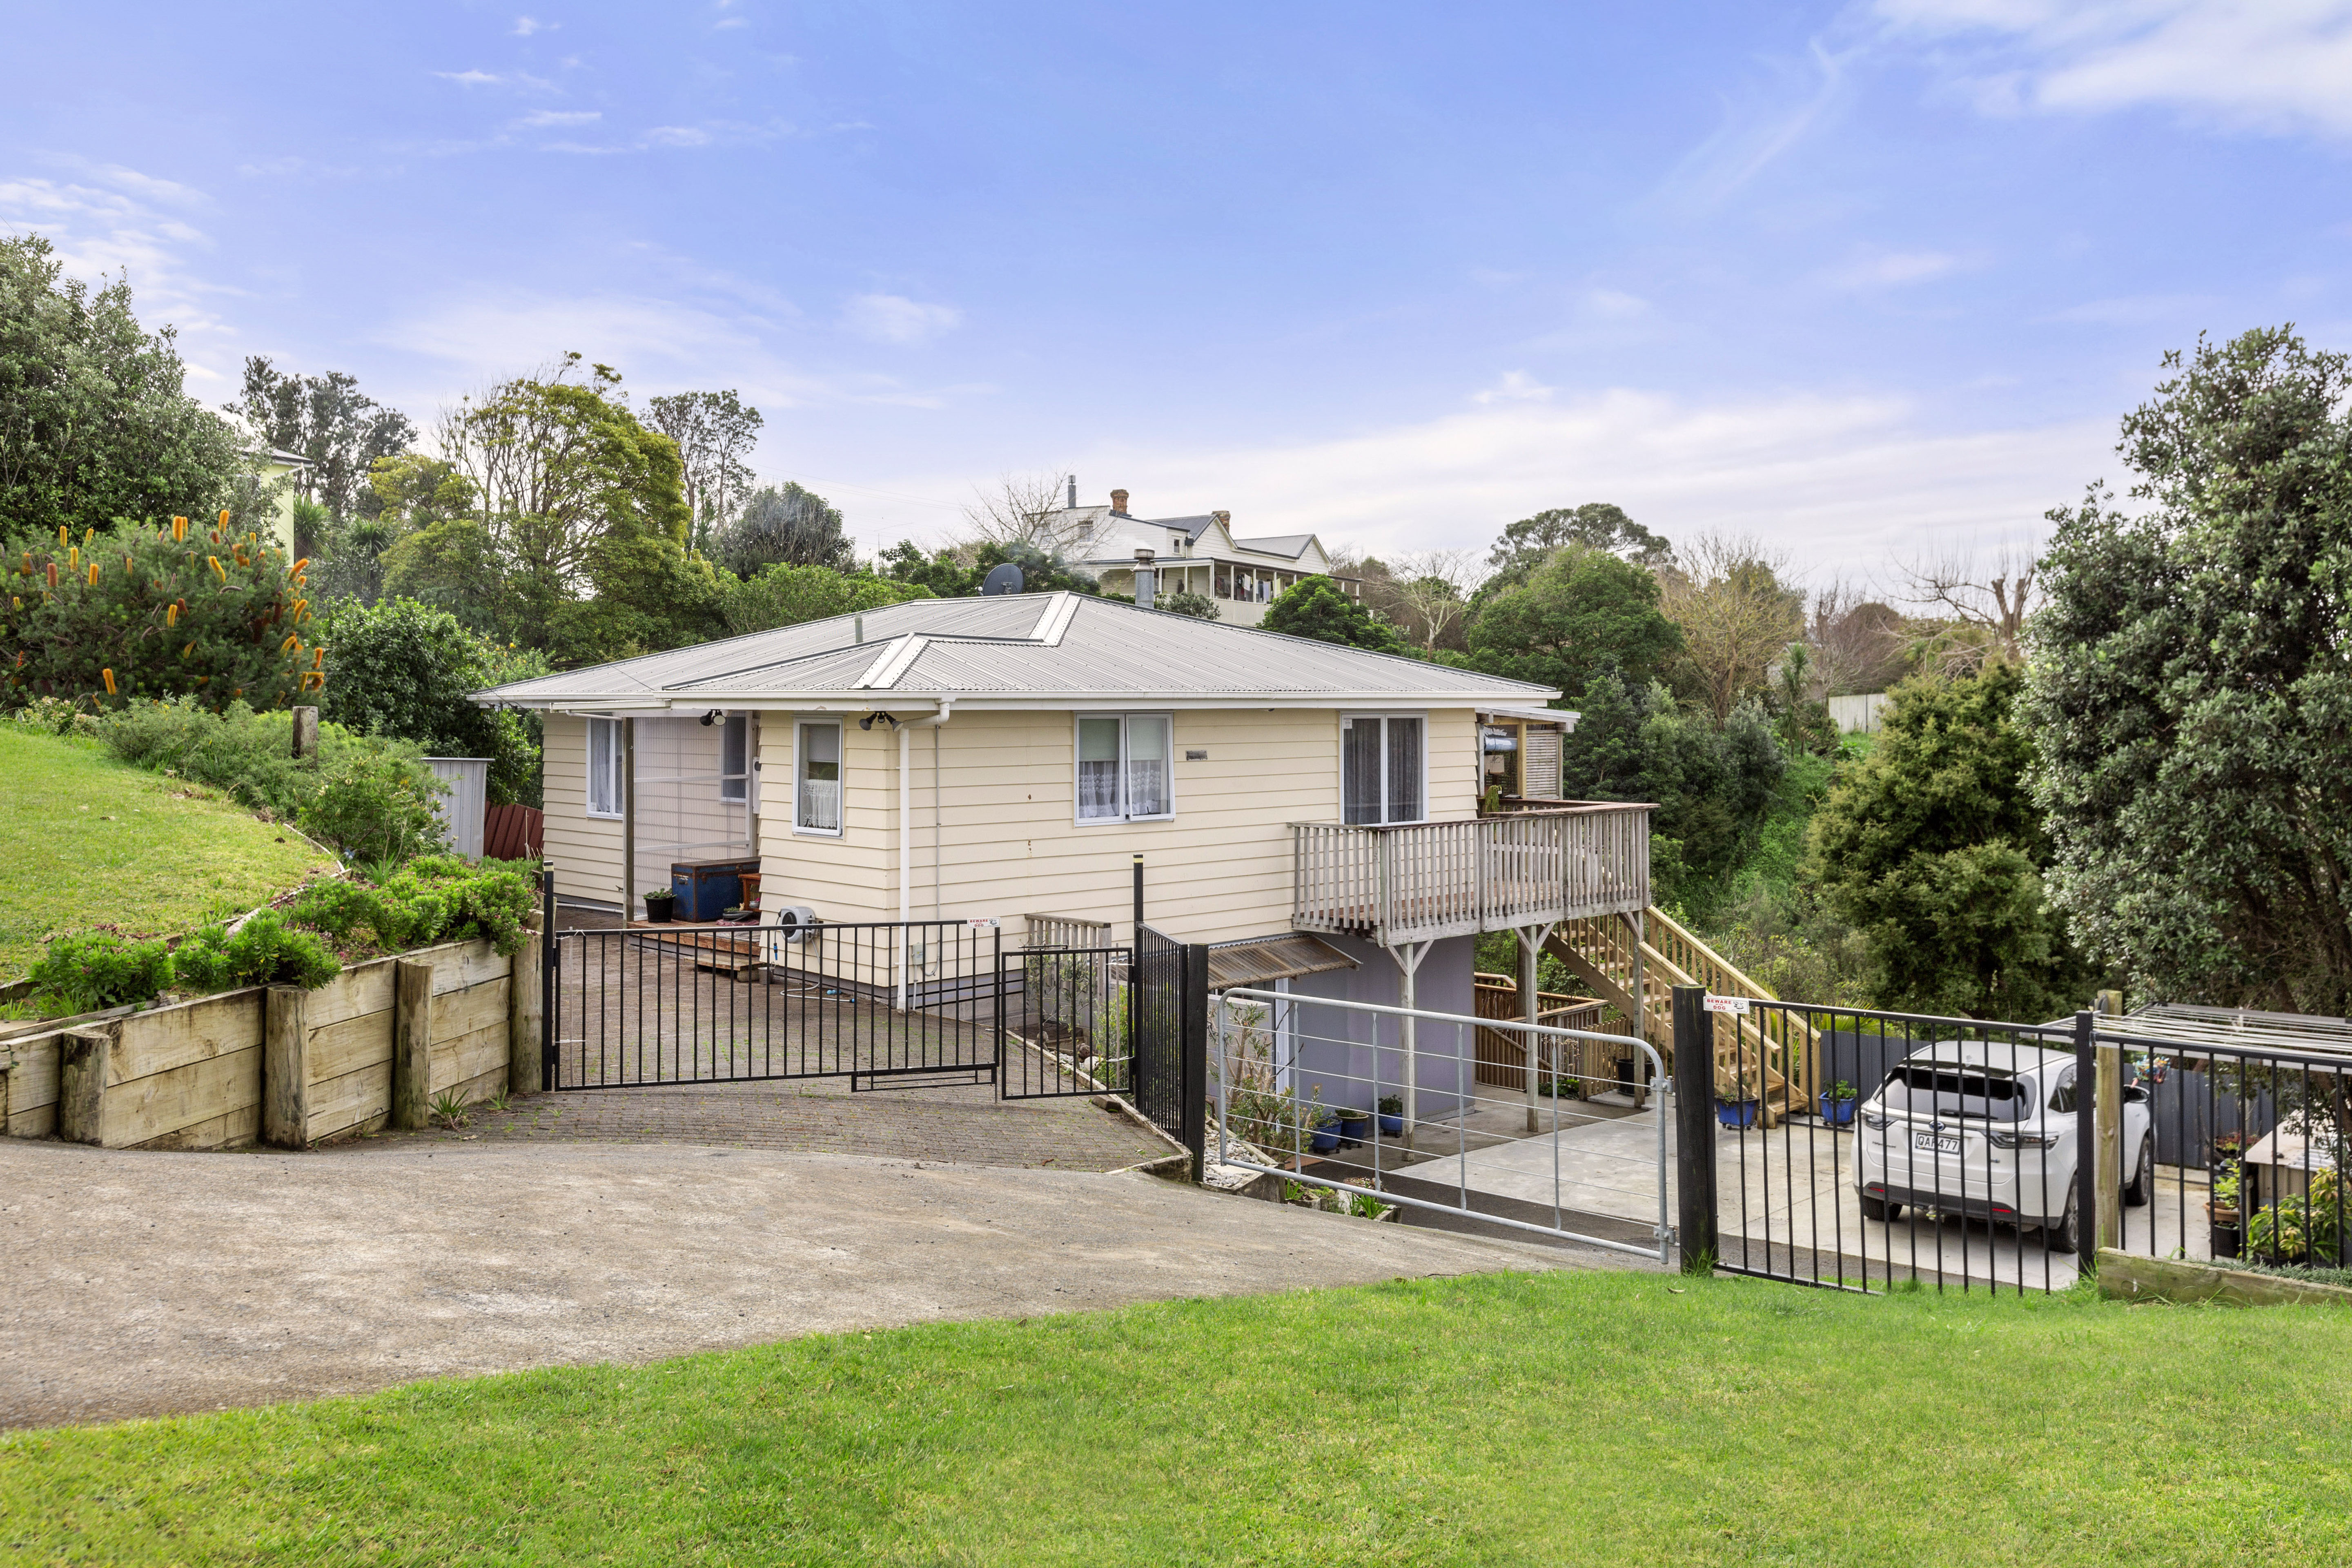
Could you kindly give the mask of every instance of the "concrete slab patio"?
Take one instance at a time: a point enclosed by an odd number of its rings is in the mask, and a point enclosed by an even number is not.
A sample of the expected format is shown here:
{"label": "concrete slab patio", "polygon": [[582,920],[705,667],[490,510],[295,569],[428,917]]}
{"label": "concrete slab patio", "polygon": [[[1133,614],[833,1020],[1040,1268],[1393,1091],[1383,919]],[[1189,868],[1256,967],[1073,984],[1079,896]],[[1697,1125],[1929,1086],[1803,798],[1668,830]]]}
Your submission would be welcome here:
{"label": "concrete slab patio", "polygon": [[47,1142],[0,1140],[0,1243],[7,1255],[6,1336],[0,1340],[0,1425],[17,1426],[119,1419],[376,1389],[414,1379],[606,1361],[638,1362],[793,1337],[943,1319],[1014,1317],[1132,1302],[1497,1270],[1621,1267],[1630,1259],[1404,1228],[1202,1192],[1141,1175],[977,1168],[847,1156],[650,1144],[399,1142],[305,1152],[207,1154],[110,1152]]}

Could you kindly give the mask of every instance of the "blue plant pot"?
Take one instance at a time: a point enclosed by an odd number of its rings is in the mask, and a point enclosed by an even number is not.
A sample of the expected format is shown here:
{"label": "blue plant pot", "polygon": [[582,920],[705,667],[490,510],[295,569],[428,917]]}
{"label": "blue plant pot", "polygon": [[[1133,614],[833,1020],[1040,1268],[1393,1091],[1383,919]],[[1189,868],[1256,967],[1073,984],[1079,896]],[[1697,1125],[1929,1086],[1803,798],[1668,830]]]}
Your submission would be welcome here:
{"label": "blue plant pot", "polygon": [[1362,1142],[1371,1137],[1371,1120],[1370,1116],[1356,1117],[1342,1116],[1339,1122],[1339,1131],[1342,1141]]}
{"label": "blue plant pot", "polygon": [[1401,1136],[1404,1129],[1402,1115],[1380,1114],[1377,1119],[1381,1133],[1384,1136]]}
{"label": "blue plant pot", "polygon": [[1337,1126],[1311,1130],[1309,1136],[1309,1151],[1316,1153],[1326,1153],[1333,1152],[1338,1148],[1340,1133]]}
{"label": "blue plant pot", "polygon": [[1825,1092],[1819,1099],[1821,1119],[1833,1126],[1844,1126],[1852,1124],[1858,1102],[1856,1100],[1834,1100]]}
{"label": "blue plant pot", "polygon": [[1734,1101],[1718,1099],[1716,1105],[1719,1123],[1727,1128],[1746,1128],[1754,1124],[1759,1101],[1753,1100]]}

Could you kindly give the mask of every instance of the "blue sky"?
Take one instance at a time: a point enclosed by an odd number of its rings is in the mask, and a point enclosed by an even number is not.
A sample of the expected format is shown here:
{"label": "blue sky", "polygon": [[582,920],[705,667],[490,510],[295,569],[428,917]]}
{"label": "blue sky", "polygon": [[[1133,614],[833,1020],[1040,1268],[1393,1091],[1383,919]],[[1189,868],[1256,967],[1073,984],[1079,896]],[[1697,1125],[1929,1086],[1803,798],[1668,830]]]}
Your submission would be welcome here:
{"label": "blue sky", "polygon": [[2352,348],[2352,3],[1905,0],[1857,5],[812,5],[709,0],[665,6],[40,5],[11,5],[12,90],[0,103],[0,227],[49,234],[79,273],[127,267],[148,321],[176,322],[203,395],[226,398],[249,352],[306,372],[341,369],[423,423],[456,395],[574,350],[622,368],[635,394],[736,386],[768,416],[755,467],[834,498],[866,545],[949,532],[974,487],[1007,472],[1073,468],[1089,499],[1123,485],[1146,515],[1230,509],[1241,531],[1309,530],[1378,551],[1485,545],[1506,521],[1543,507],[1612,499],[1671,538],[1711,529],[1761,536],[1821,578],[1933,550],[2031,542],[2043,510],[2116,473],[2112,433],[2173,346],[2290,318],[2325,345]]}

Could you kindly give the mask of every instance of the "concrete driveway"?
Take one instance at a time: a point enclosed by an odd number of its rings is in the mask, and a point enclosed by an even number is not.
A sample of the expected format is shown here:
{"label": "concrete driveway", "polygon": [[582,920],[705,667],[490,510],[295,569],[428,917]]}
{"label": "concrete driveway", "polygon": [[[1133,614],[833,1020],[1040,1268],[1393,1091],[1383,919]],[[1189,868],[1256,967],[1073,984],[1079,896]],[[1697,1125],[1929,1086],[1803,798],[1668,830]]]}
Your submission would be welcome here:
{"label": "concrete driveway", "polygon": [[0,1342],[0,1426],[90,1422],[367,1391],[411,1380],[567,1363],[635,1362],[823,1332],[947,1319],[1013,1317],[1131,1302],[1496,1270],[1621,1267],[1630,1259],[1381,1225],[1203,1192],[1145,1176],[964,1167],[835,1155],[656,1146],[407,1143],[310,1152],[214,1154],[110,1152],[46,1142],[0,1140],[0,1247],[6,1250],[6,1336]]}

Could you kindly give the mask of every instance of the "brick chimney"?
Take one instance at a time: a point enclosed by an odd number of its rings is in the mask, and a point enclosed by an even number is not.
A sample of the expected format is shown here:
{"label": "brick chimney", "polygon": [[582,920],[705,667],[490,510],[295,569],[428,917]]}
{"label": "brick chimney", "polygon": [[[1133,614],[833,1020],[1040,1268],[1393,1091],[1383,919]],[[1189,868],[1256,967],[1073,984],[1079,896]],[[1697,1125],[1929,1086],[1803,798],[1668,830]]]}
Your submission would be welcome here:
{"label": "brick chimney", "polygon": [[1210,514],[1218,523],[1229,529],[1231,521],[1231,514],[1229,510],[1214,510]]}
{"label": "brick chimney", "polygon": [[1127,515],[1129,511],[1129,492],[1123,489],[1114,489],[1110,493],[1111,511],[1116,514]]}

